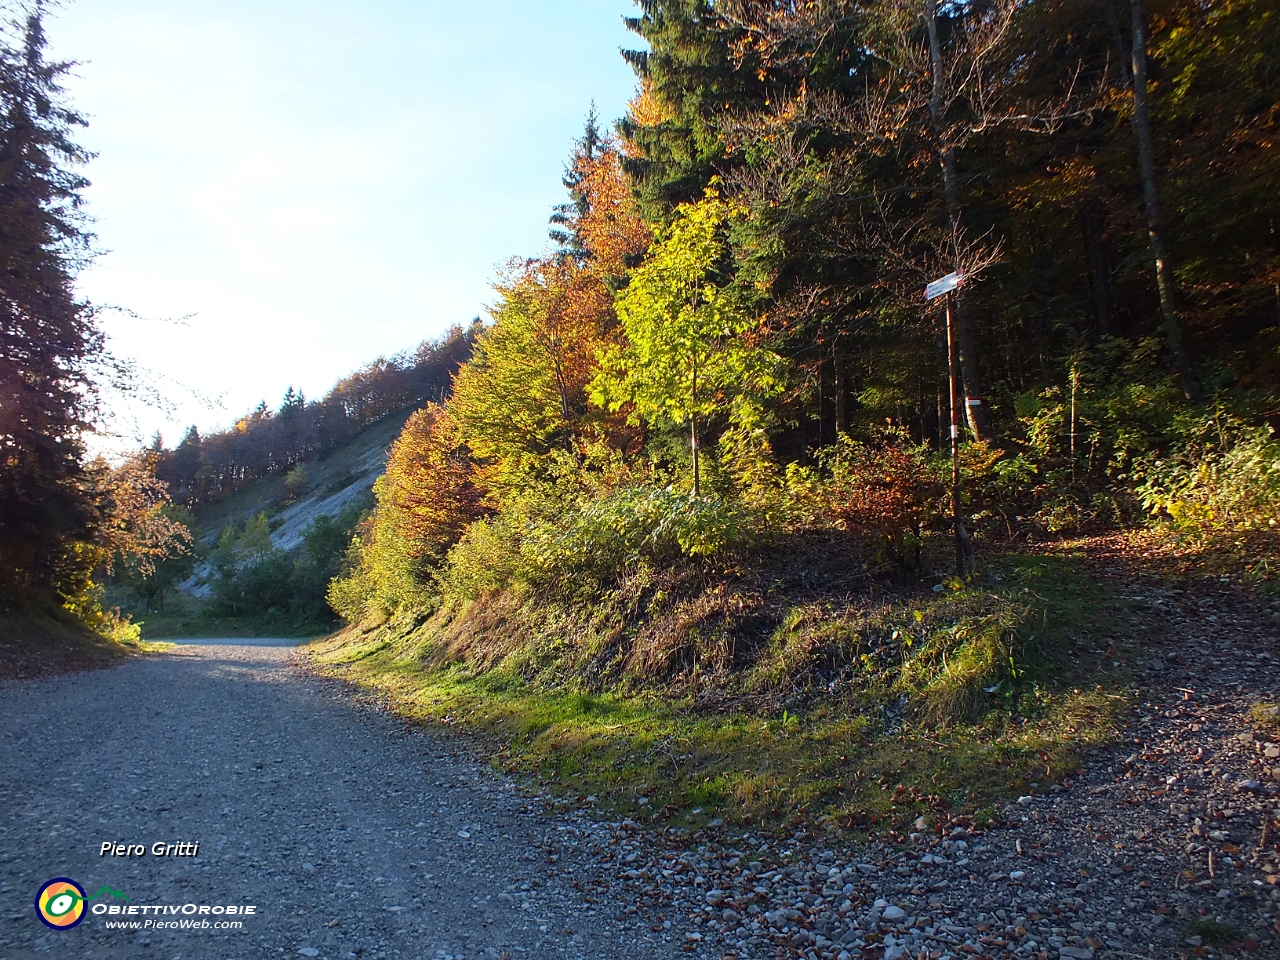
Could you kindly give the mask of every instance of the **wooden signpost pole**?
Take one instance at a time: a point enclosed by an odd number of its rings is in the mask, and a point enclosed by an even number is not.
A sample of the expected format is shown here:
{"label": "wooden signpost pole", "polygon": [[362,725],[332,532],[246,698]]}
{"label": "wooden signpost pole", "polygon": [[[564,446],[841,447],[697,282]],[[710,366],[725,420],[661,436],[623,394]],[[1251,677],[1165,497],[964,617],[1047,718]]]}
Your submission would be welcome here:
{"label": "wooden signpost pole", "polygon": [[961,515],[960,492],[959,443],[961,424],[958,400],[958,387],[950,293],[946,293],[945,305],[946,329],[950,396],[950,427],[952,474],[952,498],[955,554],[957,575],[964,576],[966,568]]}
{"label": "wooden signpost pole", "polygon": [[963,577],[967,574],[969,553],[961,513],[961,492],[959,450],[961,419],[959,398],[960,386],[957,368],[954,331],[951,307],[951,291],[962,285],[964,276],[957,271],[928,285],[925,292],[926,301],[944,296],[950,406],[950,430],[952,473],[952,502],[956,571],[958,576]]}

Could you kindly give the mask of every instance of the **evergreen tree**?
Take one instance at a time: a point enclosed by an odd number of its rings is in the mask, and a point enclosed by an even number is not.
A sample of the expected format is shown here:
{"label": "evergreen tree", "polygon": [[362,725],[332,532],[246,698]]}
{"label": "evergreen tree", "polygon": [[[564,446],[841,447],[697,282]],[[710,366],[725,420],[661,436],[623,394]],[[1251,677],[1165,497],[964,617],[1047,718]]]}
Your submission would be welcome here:
{"label": "evergreen tree", "polygon": [[766,105],[771,84],[768,74],[754,69],[755,61],[750,55],[737,63],[733,47],[742,34],[720,18],[710,0],[638,0],[642,15],[626,19],[626,27],[649,43],[650,51],[624,50],[623,55],[641,80],[641,91],[617,129],[629,148],[625,166],[635,182],[644,215],[652,222],[666,220],[678,203],[698,200],[713,175],[729,166],[720,122],[729,115]]}
{"label": "evergreen tree", "polygon": [[81,206],[86,180],[74,170],[90,156],[72,140],[72,131],[86,122],[66,104],[60,82],[72,65],[46,60],[42,3],[36,2],[8,25],[13,42],[0,38],[0,590],[11,593],[46,592],[71,575],[76,542],[91,537],[94,511],[82,479],[82,435],[88,427],[93,395],[89,366],[103,345],[92,311],[74,294],[74,277],[93,254]]}
{"label": "evergreen tree", "polygon": [[582,138],[575,141],[573,152],[562,181],[570,196],[570,201],[556,206],[550,219],[552,227],[548,235],[559,246],[561,254],[582,261],[590,255],[578,230],[578,224],[590,211],[590,200],[586,182],[591,166],[601,151],[603,140],[598,124],[598,114],[593,100],[590,106]]}

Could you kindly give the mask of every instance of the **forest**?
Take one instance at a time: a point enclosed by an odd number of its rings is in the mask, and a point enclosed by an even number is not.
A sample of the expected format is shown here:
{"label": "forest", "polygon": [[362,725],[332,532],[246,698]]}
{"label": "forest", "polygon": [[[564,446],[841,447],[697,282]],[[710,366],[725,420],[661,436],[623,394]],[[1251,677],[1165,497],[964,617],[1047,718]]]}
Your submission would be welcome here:
{"label": "forest", "polygon": [[[390,414],[412,411],[327,595],[348,623],[453,615],[495,595],[557,596],[580,605],[652,571],[683,578],[686,601],[732,571],[833,567],[897,584],[979,575],[985,549],[1152,525],[1223,546],[1251,578],[1269,579],[1280,490],[1280,250],[1277,239],[1277,13],[1261,0],[1063,0],[966,3],[645,0],[628,23],[638,49],[622,51],[638,82],[625,115],[609,126],[592,109],[565,165],[566,201],[553,212],[546,251],[512,259],[495,279],[489,320],[357,370],[317,402],[290,390],[277,411],[261,406],[218,435],[191,430],[172,450],[158,442],[120,465],[85,457],[100,385],[123,371],[103,350],[96,308],[76,297],[75,276],[93,256],[74,130],[85,123],[60,93],[67,65],[46,61],[40,10],[20,22],[3,49],[0,236],[4,249],[2,587],[7,597],[53,596],[77,611],[121,563],[145,581],[158,559],[192,549],[182,515],[319,457]],[[953,532],[949,448],[953,398],[958,408],[962,534],[975,545],[956,570],[943,543]],[[955,272],[963,281],[946,299],[925,301],[925,284]],[[670,661],[687,671],[707,653],[695,643]],[[954,327],[954,393],[945,332],[948,314]]]}
{"label": "forest", "polygon": [[[99,253],[87,207],[85,123],[62,87],[74,65],[50,59],[42,0],[0,0],[0,682],[24,735],[3,741],[34,852],[66,846],[68,871],[99,861],[69,830],[80,795],[50,788],[112,771],[99,822],[216,824],[221,839],[189,896],[211,879],[262,900],[271,928],[254,949],[302,955],[584,955],[605,930],[633,955],[811,960],[1273,956],[1280,923],[1280,263],[1280,7],[1272,0],[636,0],[622,57],[636,81],[622,117],[602,117],[584,94],[581,135],[566,137],[560,203],[531,225],[543,248],[508,251],[482,317],[437,317],[418,347],[362,365],[317,400],[291,388],[217,431],[193,428],[115,458],[93,454],[112,396],[145,378],[108,348],[102,308],[83,297],[78,278]],[[48,750],[127,717],[157,736],[114,737],[110,754]],[[33,950],[52,943],[50,904],[72,901],[61,876],[36,893]],[[295,911],[287,895],[340,875],[339,891]],[[29,685],[9,680],[124,662],[119,668]],[[19,886],[34,876],[17,858],[6,866]]]}
{"label": "forest", "polygon": [[286,473],[304,463],[320,458],[383,419],[444,398],[457,367],[469,355],[474,334],[454,326],[438,341],[424,341],[411,353],[375,360],[342,379],[319,401],[311,401],[290,386],[276,411],[270,410],[264,402],[226,430],[203,437],[193,425],[174,448],[166,449],[161,438],[153,444],[156,477],[166,484],[173,500],[190,509],[221,499],[270,474]]}
{"label": "forest", "polygon": [[1264,3],[926,3],[705,3],[652,0],[628,24],[648,49],[623,52],[638,76],[638,92],[611,135],[592,113],[567,165],[568,202],[553,215],[552,246],[541,258],[513,260],[495,284],[499,302],[446,399],[415,414],[400,439],[332,602],[350,621],[521,583],[615,582],[639,565],[752,551],[822,530],[860,542],[864,567],[906,576],[924,571],[923,543],[950,525],[947,495],[950,395],[942,302],[925,303],[924,285],[955,270],[965,279],[951,300],[962,411],[963,514],[980,540],[1024,540],[1159,523],[1245,543],[1243,564],[1266,570],[1280,487],[1276,444],[1280,279],[1276,232],[1277,15]]}

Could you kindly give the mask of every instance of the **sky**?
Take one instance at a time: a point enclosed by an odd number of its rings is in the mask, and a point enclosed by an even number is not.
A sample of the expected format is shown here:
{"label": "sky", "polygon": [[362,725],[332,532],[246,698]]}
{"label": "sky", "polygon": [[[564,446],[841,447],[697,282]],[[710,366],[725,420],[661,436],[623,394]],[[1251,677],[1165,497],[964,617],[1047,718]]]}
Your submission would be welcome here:
{"label": "sky", "polygon": [[51,56],[78,63],[66,85],[72,104],[90,120],[77,139],[97,156],[84,171],[93,185],[85,192],[102,256],[78,280],[82,295],[107,309],[102,320],[113,353],[138,365],[138,382],[167,396],[171,410],[109,397],[113,416],[95,444],[101,451],[135,446],[159,430],[170,447],[193,422],[204,432],[227,426],[263,399],[274,408],[290,385],[317,399],[340,377],[366,362],[407,349],[484,313],[497,266],[544,251],[551,208],[564,200],[563,168],[593,99],[605,122],[621,116],[636,82],[617,50],[641,43],[621,23],[634,10],[629,0],[485,0],[453,4],[434,0],[69,0],[47,22]]}

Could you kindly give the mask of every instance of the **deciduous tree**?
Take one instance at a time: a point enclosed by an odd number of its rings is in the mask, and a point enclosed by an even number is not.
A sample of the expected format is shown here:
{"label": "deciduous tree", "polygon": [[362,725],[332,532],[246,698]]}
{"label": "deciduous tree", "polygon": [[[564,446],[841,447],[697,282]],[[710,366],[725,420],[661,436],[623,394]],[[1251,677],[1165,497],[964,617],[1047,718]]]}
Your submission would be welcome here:
{"label": "deciduous tree", "polygon": [[616,411],[630,404],[633,417],[689,424],[695,497],[701,495],[699,423],[716,413],[727,413],[732,401],[770,393],[777,385],[774,355],[750,342],[746,335],[754,325],[741,290],[732,281],[726,231],[731,220],[745,212],[710,192],[700,203],[679,205],[671,225],[659,232],[642,266],[635,270],[627,287],[620,294],[616,306],[627,340],[602,357],[602,370],[591,384],[594,402]]}

